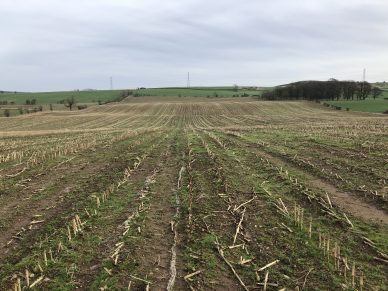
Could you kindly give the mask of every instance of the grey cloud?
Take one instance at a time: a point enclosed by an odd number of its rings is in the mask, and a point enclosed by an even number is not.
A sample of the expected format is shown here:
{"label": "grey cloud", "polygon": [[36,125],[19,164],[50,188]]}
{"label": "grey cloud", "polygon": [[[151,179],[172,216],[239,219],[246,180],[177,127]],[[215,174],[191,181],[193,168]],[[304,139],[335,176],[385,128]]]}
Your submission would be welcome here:
{"label": "grey cloud", "polygon": [[163,1],[149,0],[144,1],[74,0],[1,0],[0,5],[0,89],[19,90],[55,90],[81,88],[107,88],[109,75],[114,77],[116,87],[159,86],[175,86],[184,85],[187,70],[192,72],[193,85],[229,85],[234,83],[258,85],[272,85],[303,79],[327,79],[331,77],[346,79],[359,79],[363,68],[367,68],[371,81],[383,80],[386,75],[388,43],[388,18],[384,15],[388,7],[385,1],[373,1],[349,0],[338,2],[330,0],[306,1],[290,1],[284,0],[266,1],[242,0],[238,1],[170,0]]}

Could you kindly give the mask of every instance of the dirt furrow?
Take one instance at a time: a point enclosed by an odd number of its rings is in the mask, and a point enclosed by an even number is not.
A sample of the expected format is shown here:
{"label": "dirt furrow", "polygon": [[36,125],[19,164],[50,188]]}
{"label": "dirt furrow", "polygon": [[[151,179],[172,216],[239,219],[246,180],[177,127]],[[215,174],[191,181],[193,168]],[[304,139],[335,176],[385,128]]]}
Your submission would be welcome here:
{"label": "dirt furrow", "polygon": [[[111,256],[115,251],[118,245],[124,245],[121,238],[124,237],[126,232],[130,226],[129,224],[136,213],[143,211],[144,203],[143,199],[150,190],[153,184],[160,174],[160,170],[158,166],[163,157],[155,153],[148,157],[144,162],[140,168],[131,177],[130,183],[122,188],[118,194],[118,200],[115,209],[121,208],[116,212],[107,213],[103,229],[93,229],[93,236],[98,236],[102,238],[94,247],[88,250],[90,260],[78,260],[78,272],[74,280],[76,284],[77,288],[87,289],[98,286],[102,287],[109,284],[108,280],[100,280],[99,274],[103,273],[107,274],[107,270],[111,270],[113,276],[115,276],[116,268],[122,264],[126,259],[122,256],[117,258],[117,262],[112,264],[116,258]],[[127,282],[123,282],[123,289]]]}
{"label": "dirt furrow", "polygon": [[[141,247],[136,251],[139,264],[135,271],[138,276],[147,278],[151,282],[151,289],[156,290],[172,290],[172,288],[179,290],[182,288],[183,268],[181,250],[181,229],[179,213],[179,191],[177,183],[182,166],[179,160],[182,155],[181,141],[172,140],[170,151],[166,152],[162,162],[158,166],[160,172],[151,186],[150,189],[148,209],[141,229],[141,234],[144,239]],[[141,286],[141,282],[133,280],[135,290]]]}
{"label": "dirt furrow", "polygon": [[[28,264],[28,257],[35,247],[40,248],[42,243],[42,236],[41,232],[47,232],[47,229],[55,230],[48,236],[46,235],[44,240],[47,244],[51,241],[58,243],[58,239],[57,239],[61,232],[60,230],[64,222],[75,213],[84,213],[84,208],[88,215],[90,215],[84,207],[88,207],[85,203],[89,201],[90,205],[90,199],[83,199],[86,201],[77,201],[77,207],[75,207],[74,201],[67,201],[67,207],[64,205],[51,217],[46,222],[42,224],[41,228],[29,233],[12,252],[9,253],[10,257],[3,265],[8,269],[12,269],[9,264],[12,262],[15,263],[21,260]],[[117,175],[117,171],[121,166],[119,165],[124,164],[123,168],[128,166],[128,162],[123,158],[120,164],[114,163],[110,164],[112,176],[115,172]],[[106,183],[112,184],[104,177],[96,176],[88,182],[100,184],[107,188]],[[160,144],[159,141],[159,146],[151,146],[154,155],[158,155],[155,153],[159,150]],[[142,151],[147,150],[148,147],[143,146]],[[4,276],[1,280],[6,280],[6,275]],[[1,284],[5,284],[5,281],[2,281]],[[54,243],[54,248],[58,247]],[[102,173],[103,176],[108,173]],[[123,152],[125,156],[125,151],[123,151]],[[120,178],[122,174],[120,173]]]}
{"label": "dirt furrow", "polygon": [[219,174],[220,169],[214,163],[207,154],[196,134],[191,134],[190,138],[191,156],[190,161],[186,167],[188,176],[185,181],[190,187],[188,193],[185,193],[185,197],[187,227],[188,237],[186,243],[186,261],[190,274],[197,274],[188,280],[188,284],[196,290],[244,290],[229,266],[222,257],[220,252],[224,247],[232,244],[233,238],[235,232],[236,218],[228,212],[228,200],[225,190],[225,182]]}
{"label": "dirt furrow", "polygon": [[[294,183],[290,183],[289,179],[283,180],[276,172],[276,168],[269,167],[254,155],[244,151],[240,151],[241,147],[236,148],[223,146],[215,139],[210,138],[210,136],[203,136],[212,144],[211,149],[218,158],[219,166],[225,169],[226,180],[230,182],[230,194],[241,192],[238,196],[233,195],[237,201],[249,191],[249,186],[256,188],[259,194],[265,197],[259,198],[264,204],[253,201],[247,205],[247,210],[251,209],[253,213],[247,211],[246,215],[252,216],[242,218],[243,237],[247,238],[254,250],[252,255],[258,259],[259,265],[262,258],[263,264],[279,258],[286,265],[275,271],[277,279],[287,286],[295,286],[290,280],[284,280],[283,274],[294,277],[298,272],[306,272],[304,265],[320,271],[335,280],[339,275],[331,272],[331,268],[317,256],[318,243],[314,246],[305,235],[281,216],[291,217],[287,212],[303,199],[296,188]],[[342,229],[337,223],[330,222],[330,217],[323,217],[321,206],[312,204],[307,198],[303,203],[305,217],[311,216],[311,221],[317,222],[317,226],[312,225],[312,229],[317,229],[317,233],[312,236],[317,240],[323,229],[336,239],[342,240],[342,244],[353,244],[348,250],[358,260],[357,265],[362,265],[364,270],[359,272],[368,272],[372,279],[367,283],[371,286],[384,285],[386,280],[381,276],[384,272],[384,266],[369,256],[379,254],[372,248],[365,247],[359,235],[360,229],[354,231],[345,225]],[[314,272],[309,275],[313,280],[313,286],[323,286],[319,273]],[[376,264],[380,264],[381,268],[379,273],[372,271]],[[296,269],[290,275],[287,269],[291,267]],[[362,257],[358,252],[361,247],[365,253]],[[305,246],[301,250],[299,245],[301,243]],[[370,230],[370,234],[374,235],[374,230]],[[280,207],[284,212],[279,211]],[[287,255],[282,251],[286,250]],[[365,229],[365,224],[361,228]],[[298,264],[304,262],[302,266]]]}
{"label": "dirt furrow", "polygon": [[170,273],[170,275],[167,286],[167,290],[169,291],[173,290],[175,283],[177,279],[177,249],[180,237],[178,230],[179,222],[181,214],[181,201],[179,192],[181,188],[182,184],[182,176],[185,169],[183,165],[180,170],[178,175],[177,188],[175,191],[175,209],[176,207],[174,219],[175,221],[171,223],[172,231],[173,229],[174,235],[173,244],[171,248]]}
{"label": "dirt furrow", "polygon": [[[89,156],[82,159],[91,161],[82,170],[84,174],[81,179],[79,173],[76,169],[65,167],[62,173],[58,171],[59,179],[51,182],[53,183],[46,193],[25,200],[18,204],[16,209],[9,207],[3,209],[1,220],[6,222],[0,240],[0,260],[4,260],[4,258],[14,251],[20,241],[27,239],[33,244],[32,238],[45,224],[45,222],[61,215],[66,211],[74,207],[73,199],[77,199],[78,203],[82,201],[87,197],[86,193],[97,192],[101,190],[99,184],[106,179],[112,179],[124,169],[127,163],[125,161],[128,157],[127,144],[121,144],[120,146],[111,148],[112,152],[108,155],[104,155],[99,152],[93,153]],[[45,184],[46,178],[35,182],[35,188],[38,182],[43,187]],[[84,188],[82,183],[86,183],[88,186]],[[132,151],[137,151],[136,146]],[[47,178],[52,177],[52,175],[47,175]],[[38,221],[42,221],[39,223],[33,223]],[[10,201],[11,206],[14,203]],[[29,215],[22,215],[24,213]]]}
{"label": "dirt furrow", "polygon": [[[129,185],[120,191],[133,191],[130,203],[123,201],[122,203],[129,203],[116,214],[115,223],[108,224],[104,232],[106,236],[94,252],[93,260],[79,266],[80,271],[75,280],[79,288],[102,288],[114,286],[118,288],[127,288],[129,284],[132,290],[143,290],[149,281],[153,290],[164,290],[170,286],[174,286],[174,290],[182,288],[183,267],[181,249],[181,237],[179,221],[179,204],[176,204],[176,200],[179,196],[177,183],[181,167],[178,159],[182,154],[176,145],[180,143],[170,139],[163,144],[167,147],[166,153],[159,155],[154,155],[143,164],[143,170],[150,173],[141,184],[137,183]],[[140,179],[140,175],[135,179]],[[113,229],[113,225],[118,225]],[[136,190],[132,187],[136,186]]]}
{"label": "dirt furrow", "polygon": [[273,163],[278,166],[293,172],[304,178],[304,182],[312,189],[316,189],[328,194],[333,203],[348,213],[363,220],[375,223],[388,225],[388,213],[385,211],[380,209],[371,203],[367,203],[356,194],[349,193],[341,190],[335,186],[316,176],[314,176],[303,169],[301,169],[290,163],[286,160],[268,153],[268,152],[262,150],[256,145],[243,140],[239,138],[238,145],[244,149],[259,155],[266,159],[270,160]]}

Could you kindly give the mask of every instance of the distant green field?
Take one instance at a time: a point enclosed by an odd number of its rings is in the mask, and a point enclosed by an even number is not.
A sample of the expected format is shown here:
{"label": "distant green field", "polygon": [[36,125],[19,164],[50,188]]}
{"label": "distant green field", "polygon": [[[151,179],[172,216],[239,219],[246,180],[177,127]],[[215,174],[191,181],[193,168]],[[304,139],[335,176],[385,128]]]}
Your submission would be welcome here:
{"label": "distant green field", "polygon": [[387,89],[388,87],[388,82],[376,82],[378,83],[373,83],[373,85],[379,87],[383,89],[383,88]]}
{"label": "distant green field", "polygon": [[[26,100],[37,99],[37,105],[54,104],[58,103],[62,100],[66,99],[72,96],[76,99],[77,103],[94,103],[111,101],[119,97],[123,90],[98,90],[94,91],[74,91],[52,92],[26,93],[0,93],[0,101],[7,101],[10,105],[12,101],[16,105],[26,104]],[[242,97],[247,95],[251,96],[260,94],[265,89],[248,88],[238,89],[237,91],[232,87],[195,87],[191,88],[152,88],[133,90],[134,94],[140,96],[167,96],[190,97]]]}
{"label": "distant green field", "polygon": [[[10,116],[17,116],[21,114],[20,110],[22,110],[23,114],[26,114],[26,110],[28,110],[32,113],[36,109],[38,113],[40,107],[42,107],[42,111],[49,111],[50,109],[50,105],[48,104],[38,105],[40,104],[34,105],[21,105],[16,104],[14,105],[0,105],[0,117],[4,117],[5,115],[5,110],[8,109],[10,114]],[[52,104],[52,110],[59,111],[68,111],[69,109],[63,104]],[[92,103],[77,103],[73,110],[78,110],[78,105],[87,105],[85,106],[95,105]]]}
{"label": "distant green field", "polygon": [[[12,92],[0,93],[0,102],[7,101],[7,105],[0,105],[0,117],[4,115],[4,110],[8,109],[12,117],[20,114],[20,108],[32,110],[41,106],[43,111],[50,110],[49,104],[52,104],[53,110],[69,110],[59,102],[74,95],[77,105],[84,104],[91,105],[96,104],[100,101],[103,103],[114,100],[122,95],[123,90],[97,90],[95,91],[74,91],[48,92],[32,93],[24,92],[10,93]],[[234,87],[205,87],[177,88],[148,88],[133,90],[133,94],[138,97],[145,96],[157,96],[192,97],[207,97],[211,98],[222,97],[230,97],[259,96],[266,88],[240,88],[236,90]],[[27,100],[31,100],[36,99],[36,105],[25,105]],[[77,110],[76,105],[73,109]]]}
{"label": "distant green field", "polygon": [[385,94],[379,98],[374,99],[372,98],[368,98],[365,100],[357,100],[347,101],[343,100],[339,101],[327,101],[326,103],[333,105],[342,107],[344,109],[348,108],[353,111],[372,112],[380,113],[384,112],[388,110],[388,100],[383,98],[388,98],[384,96],[388,94],[388,92],[385,92]]}
{"label": "distant green field", "polygon": [[0,101],[8,101],[8,103],[13,102],[18,105],[25,104],[27,99],[36,99],[38,105],[51,104],[59,103],[60,101],[68,98],[72,96],[76,99],[77,103],[98,103],[99,99],[102,102],[110,101],[120,96],[123,90],[97,90],[95,91],[74,91],[52,92],[28,93],[0,93]]}
{"label": "distant green field", "polygon": [[139,89],[134,91],[135,97],[136,95],[143,96],[168,96],[191,97],[243,97],[244,94],[249,96],[258,95],[262,93],[264,89],[250,88],[243,88],[236,90],[232,87],[193,87],[191,88],[155,88]]}

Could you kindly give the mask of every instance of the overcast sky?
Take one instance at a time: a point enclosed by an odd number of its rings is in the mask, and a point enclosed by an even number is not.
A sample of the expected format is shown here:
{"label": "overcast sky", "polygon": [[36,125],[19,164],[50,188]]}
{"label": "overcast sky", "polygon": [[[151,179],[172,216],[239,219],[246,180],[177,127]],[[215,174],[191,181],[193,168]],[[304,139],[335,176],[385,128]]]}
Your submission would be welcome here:
{"label": "overcast sky", "polygon": [[187,71],[190,71],[192,85],[253,85],[260,86],[273,85],[308,79],[325,80],[331,78],[361,80],[363,67],[367,69],[367,81],[388,80],[388,1],[384,0],[304,0],[238,0],[65,0],[0,0],[0,90],[36,91],[67,90],[88,88],[109,89],[109,77],[113,76],[114,88],[173,86],[186,86]]}

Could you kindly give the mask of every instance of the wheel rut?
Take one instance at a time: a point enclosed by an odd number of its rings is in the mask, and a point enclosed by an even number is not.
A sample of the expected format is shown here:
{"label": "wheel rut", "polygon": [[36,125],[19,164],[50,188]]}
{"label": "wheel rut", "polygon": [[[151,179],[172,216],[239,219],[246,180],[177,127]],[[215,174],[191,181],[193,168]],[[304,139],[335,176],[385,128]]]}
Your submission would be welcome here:
{"label": "wheel rut", "polygon": [[298,167],[296,167],[283,159],[270,154],[267,152],[259,149],[256,145],[241,140],[237,140],[238,144],[244,146],[244,150],[250,151],[267,159],[280,167],[290,169],[304,176],[306,185],[307,184],[312,188],[320,190],[327,193],[334,204],[346,212],[362,220],[383,225],[388,225],[388,214],[384,211],[369,203],[365,202],[354,194],[340,190],[333,185],[321,179],[306,172]]}
{"label": "wheel rut", "polygon": [[138,250],[139,254],[139,266],[136,272],[147,278],[152,282],[151,288],[154,290],[180,290],[185,282],[182,282],[183,274],[183,262],[180,249],[181,234],[181,225],[179,225],[179,186],[177,182],[182,169],[175,157],[178,155],[175,148],[172,148],[172,153],[166,153],[165,161],[159,165],[160,169],[160,173],[151,187],[151,198],[148,211],[142,229],[142,235],[145,239],[142,248]]}
{"label": "wheel rut", "polygon": [[[8,198],[4,198],[4,204],[0,209],[1,216],[0,221],[6,223],[2,230],[2,234],[0,237],[0,261],[5,260],[8,255],[17,248],[18,242],[24,239],[28,239],[32,244],[34,234],[48,221],[54,217],[62,215],[74,206],[74,197],[76,192],[79,195],[77,201],[82,202],[85,198],[87,193],[100,190],[98,186],[97,179],[94,179],[96,175],[100,175],[100,179],[106,176],[113,178],[113,173],[118,169],[124,169],[127,164],[123,161],[125,156],[122,146],[118,145],[111,149],[116,153],[121,153],[122,155],[120,160],[113,158],[107,161],[103,161],[104,156],[99,156],[102,152],[92,153],[88,156],[93,158],[94,163],[82,164],[83,159],[76,159],[74,164],[68,165],[62,169],[58,168],[52,175],[48,174],[34,182],[33,188],[38,189],[48,185],[48,193],[43,193],[35,192],[32,194],[28,192],[29,188],[21,194],[26,198],[15,206],[18,197],[13,196]],[[88,189],[82,191],[77,180],[80,172],[83,172],[82,178],[89,184]],[[41,220],[41,223],[33,223]],[[79,164],[80,169],[76,169]]]}

